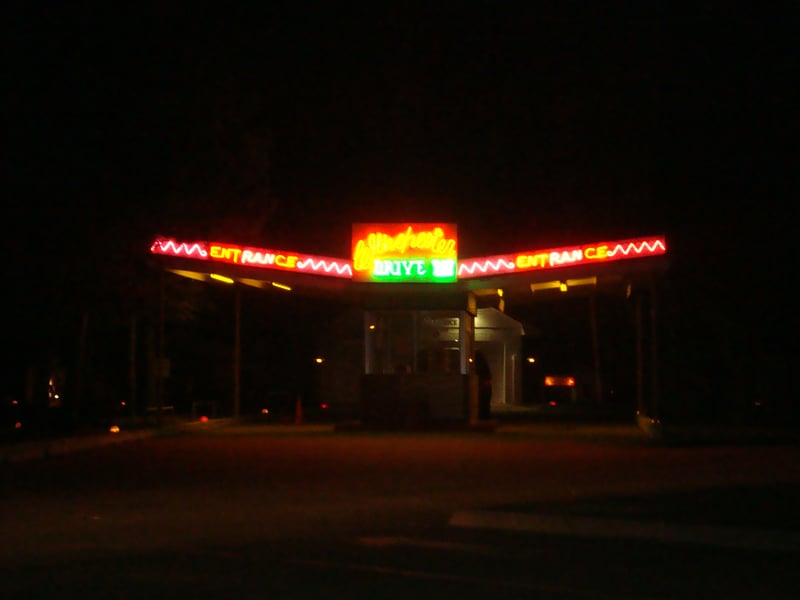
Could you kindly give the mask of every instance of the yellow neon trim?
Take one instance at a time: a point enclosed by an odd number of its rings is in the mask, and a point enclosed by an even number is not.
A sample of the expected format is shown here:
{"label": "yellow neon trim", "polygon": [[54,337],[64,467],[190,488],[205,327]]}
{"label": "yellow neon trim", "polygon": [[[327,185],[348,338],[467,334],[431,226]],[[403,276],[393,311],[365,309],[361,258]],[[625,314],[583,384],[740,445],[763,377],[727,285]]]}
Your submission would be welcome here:
{"label": "yellow neon trim", "polygon": [[193,271],[173,269],[167,269],[167,271],[180,276],[199,281],[206,281],[207,277],[205,273],[202,273]]}
{"label": "yellow neon trim", "polygon": [[240,278],[239,281],[243,284],[260,289],[264,289],[268,285],[267,282],[261,280],[248,278]]}
{"label": "yellow neon trim", "polygon": [[592,277],[577,279],[567,279],[566,285],[570,287],[584,285],[596,285],[597,281],[597,276]]}
{"label": "yellow neon trim", "polygon": [[533,292],[550,289],[560,289],[561,285],[561,281],[550,281],[546,282],[532,283],[530,287]]}
{"label": "yellow neon trim", "polygon": [[292,289],[290,286],[276,282],[272,282],[272,286],[287,291],[291,291]]}
{"label": "yellow neon trim", "polygon": [[215,280],[229,284],[235,283],[233,279],[229,277],[213,273],[212,272],[209,276],[209,277]]}

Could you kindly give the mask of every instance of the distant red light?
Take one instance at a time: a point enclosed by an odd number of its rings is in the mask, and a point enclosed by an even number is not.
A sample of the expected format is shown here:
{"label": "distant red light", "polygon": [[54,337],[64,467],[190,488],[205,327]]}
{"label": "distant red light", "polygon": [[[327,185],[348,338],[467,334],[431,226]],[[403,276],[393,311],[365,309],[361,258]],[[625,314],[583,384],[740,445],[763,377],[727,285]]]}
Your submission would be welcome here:
{"label": "distant red light", "polygon": [[319,406],[323,409],[323,410],[328,408],[328,404],[324,403]]}
{"label": "distant red light", "polygon": [[555,401],[550,401],[549,404],[551,406],[557,406],[557,402]]}
{"label": "distant red light", "polygon": [[201,416],[199,420],[202,422],[206,422],[208,421],[208,417],[206,416]]}
{"label": "distant red light", "polygon": [[575,381],[574,377],[568,377],[546,376],[544,379],[544,385],[549,387],[554,386],[564,386],[571,387],[575,386]]}

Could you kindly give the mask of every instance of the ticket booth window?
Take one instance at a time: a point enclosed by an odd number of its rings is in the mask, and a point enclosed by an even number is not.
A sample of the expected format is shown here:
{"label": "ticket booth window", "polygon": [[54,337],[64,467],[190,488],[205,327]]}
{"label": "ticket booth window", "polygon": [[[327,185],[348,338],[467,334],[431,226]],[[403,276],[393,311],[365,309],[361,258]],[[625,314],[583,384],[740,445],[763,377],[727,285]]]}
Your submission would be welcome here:
{"label": "ticket booth window", "polygon": [[417,325],[417,334],[416,372],[423,373],[445,373],[456,374],[461,372],[461,339],[460,324],[461,320],[459,316],[447,315],[443,316],[429,313],[420,313]]}
{"label": "ticket booth window", "polygon": [[395,310],[391,311],[368,311],[366,315],[365,374],[466,374],[469,345],[466,313],[459,311],[430,311]]}

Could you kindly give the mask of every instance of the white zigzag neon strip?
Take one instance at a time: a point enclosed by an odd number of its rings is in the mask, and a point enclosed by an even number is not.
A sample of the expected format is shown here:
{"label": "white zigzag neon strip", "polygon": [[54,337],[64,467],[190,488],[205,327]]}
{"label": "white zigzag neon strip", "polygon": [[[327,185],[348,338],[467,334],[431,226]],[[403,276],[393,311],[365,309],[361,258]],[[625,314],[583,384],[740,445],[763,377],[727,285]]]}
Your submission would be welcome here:
{"label": "white zigzag neon strip", "polygon": [[[162,241],[164,240],[157,240],[151,247],[151,252],[158,252],[166,254],[183,255],[190,257],[196,252],[199,256],[204,258],[208,256],[207,252],[200,243],[195,243],[190,246],[189,244],[184,242],[177,244],[172,240]],[[158,246],[158,250],[156,250],[156,246]]]}
{"label": "white zigzag neon strip", "polygon": [[463,263],[459,266],[458,273],[459,277],[465,273],[471,275],[476,271],[480,271],[481,273],[485,273],[490,270],[496,272],[503,268],[510,270],[512,270],[516,267],[514,263],[503,258],[501,258],[494,261],[490,260],[479,262],[480,261],[475,261],[470,265]]}
{"label": "white zigzag neon strip", "polygon": [[622,244],[618,244],[612,251],[608,252],[608,257],[614,257],[619,251],[626,256],[632,252],[635,254],[641,254],[645,249],[649,253],[654,253],[658,250],[667,251],[660,240],[656,240],[652,245],[648,242],[642,242],[638,247],[635,243],[630,243],[624,248]]}
{"label": "white zigzag neon strip", "polygon": [[306,270],[308,266],[313,271],[318,271],[322,270],[327,273],[329,273],[334,270],[340,275],[345,274],[352,276],[352,270],[350,265],[348,264],[341,265],[335,262],[331,264],[324,260],[316,261],[309,259],[298,261],[297,266],[298,270]]}

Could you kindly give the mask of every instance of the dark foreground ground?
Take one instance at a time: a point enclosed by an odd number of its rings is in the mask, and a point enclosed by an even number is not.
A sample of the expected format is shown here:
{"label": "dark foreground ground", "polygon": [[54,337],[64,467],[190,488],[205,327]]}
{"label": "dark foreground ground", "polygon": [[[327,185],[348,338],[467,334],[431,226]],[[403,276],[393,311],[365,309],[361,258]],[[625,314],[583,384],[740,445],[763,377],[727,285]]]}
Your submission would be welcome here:
{"label": "dark foreground ground", "polygon": [[680,444],[656,443],[632,423],[505,422],[490,430],[379,432],[321,424],[240,423],[221,421],[184,423],[169,430],[98,435],[95,442],[0,463],[0,589],[4,597],[129,598],[239,598],[438,597],[451,594],[471,598],[795,598],[800,592],[796,568],[800,551],[800,453],[796,444],[770,439]]}

